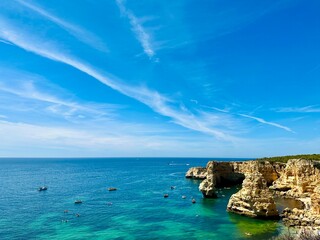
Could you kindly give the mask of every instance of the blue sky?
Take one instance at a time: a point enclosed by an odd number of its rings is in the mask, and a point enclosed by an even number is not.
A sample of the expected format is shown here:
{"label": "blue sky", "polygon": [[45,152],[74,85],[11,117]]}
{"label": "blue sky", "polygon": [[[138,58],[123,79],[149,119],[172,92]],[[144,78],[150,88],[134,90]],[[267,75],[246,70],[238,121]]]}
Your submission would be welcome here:
{"label": "blue sky", "polygon": [[31,0],[1,0],[0,8],[0,156],[19,157],[72,157],[154,156],[207,157],[255,157],[320,152],[320,2],[316,0],[260,0],[200,0],[152,0],[110,0],[106,1],[72,0],[39,1]]}

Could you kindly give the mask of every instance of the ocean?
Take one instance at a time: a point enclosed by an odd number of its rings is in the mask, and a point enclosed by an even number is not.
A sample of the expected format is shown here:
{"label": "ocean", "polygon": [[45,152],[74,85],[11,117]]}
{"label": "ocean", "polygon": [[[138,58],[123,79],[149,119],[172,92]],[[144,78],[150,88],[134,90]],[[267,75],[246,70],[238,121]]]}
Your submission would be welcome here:
{"label": "ocean", "polygon": [[[278,234],[283,228],[281,222],[273,220],[261,220],[249,218],[226,212],[226,207],[230,196],[237,191],[238,186],[228,189],[219,189],[219,199],[204,199],[198,189],[199,181],[184,178],[186,171],[193,166],[205,166],[209,159],[199,158],[102,158],[60,159],[0,159],[0,239],[55,239],[59,240],[84,239],[193,239],[268,239]],[[49,190],[38,192],[38,187],[45,184]],[[73,204],[76,199],[82,200],[83,204]],[[108,187],[116,187],[117,191],[108,191]],[[229,161],[235,159],[216,159],[220,161]],[[195,204],[191,203],[192,198],[197,199]],[[168,194],[169,198],[163,198],[164,194]]]}

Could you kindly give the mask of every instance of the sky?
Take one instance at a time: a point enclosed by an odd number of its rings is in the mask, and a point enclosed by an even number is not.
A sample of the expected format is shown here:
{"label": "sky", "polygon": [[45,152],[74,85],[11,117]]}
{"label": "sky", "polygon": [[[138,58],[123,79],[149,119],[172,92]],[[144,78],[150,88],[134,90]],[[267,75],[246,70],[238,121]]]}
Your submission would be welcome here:
{"label": "sky", "polygon": [[0,0],[0,157],[243,157],[248,158],[297,154],[320,153],[320,2],[316,0],[226,0],[95,0],[54,0]]}

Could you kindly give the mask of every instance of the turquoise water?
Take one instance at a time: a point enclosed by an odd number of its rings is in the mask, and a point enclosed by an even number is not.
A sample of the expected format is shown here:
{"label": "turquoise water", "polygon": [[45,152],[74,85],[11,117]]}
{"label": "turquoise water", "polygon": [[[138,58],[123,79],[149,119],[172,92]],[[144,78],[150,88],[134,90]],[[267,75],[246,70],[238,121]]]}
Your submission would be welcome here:
{"label": "turquoise water", "polygon": [[[276,221],[268,221],[256,220],[228,213],[225,209],[230,195],[237,191],[237,187],[219,190],[220,199],[204,199],[198,189],[199,181],[187,179],[183,176],[190,166],[204,166],[209,159],[175,158],[109,158],[104,159],[0,159],[0,239],[133,239],[267,239],[278,234],[281,229],[281,224]],[[45,183],[48,187],[48,191],[38,192],[36,188]],[[116,187],[118,191],[108,192],[107,187]],[[81,199],[84,203],[77,205],[73,204],[76,199]],[[191,203],[192,197],[196,199],[196,204]],[[165,193],[169,194],[168,198],[162,197]],[[182,200],[182,194],[188,197]],[[171,190],[171,185],[176,188]],[[81,217],[76,217],[77,212]],[[68,209],[68,213],[63,212]]]}

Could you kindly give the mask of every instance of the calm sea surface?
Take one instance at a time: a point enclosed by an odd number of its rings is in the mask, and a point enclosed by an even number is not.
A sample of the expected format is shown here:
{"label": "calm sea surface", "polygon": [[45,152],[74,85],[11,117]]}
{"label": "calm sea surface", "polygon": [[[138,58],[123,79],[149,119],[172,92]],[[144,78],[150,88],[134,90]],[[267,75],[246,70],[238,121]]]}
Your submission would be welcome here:
{"label": "calm sea surface", "polygon": [[[219,190],[220,199],[204,199],[198,189],[199,181],[184,179],[185,172],[192,166],[205,166],[209,159],[179,158],[107,158],[105,159],[0,159],[0,239],[115,239],[248,239],[267,239],[278,234],[283,226],[277,221],[270,221],[256,220],[225,212],[229,196],[238,190],[236,188]],[[45,183],[48,187],[48,191],[38,192],[37,188]],[[118,191],[108,192],[107,187],[116,187]],[[84,202],[78,205],[74,204],[75,199],[80,199]],[[191,203],[192,197],[197,200],[196,204]],[[165,193],[169,194],[168,198],[162,197]],[[227,161],[232,159],[217,159],[221,161]],[[182,200],[182,195],[188,196]],[[171,185],[176,188],[171,190]]]}

